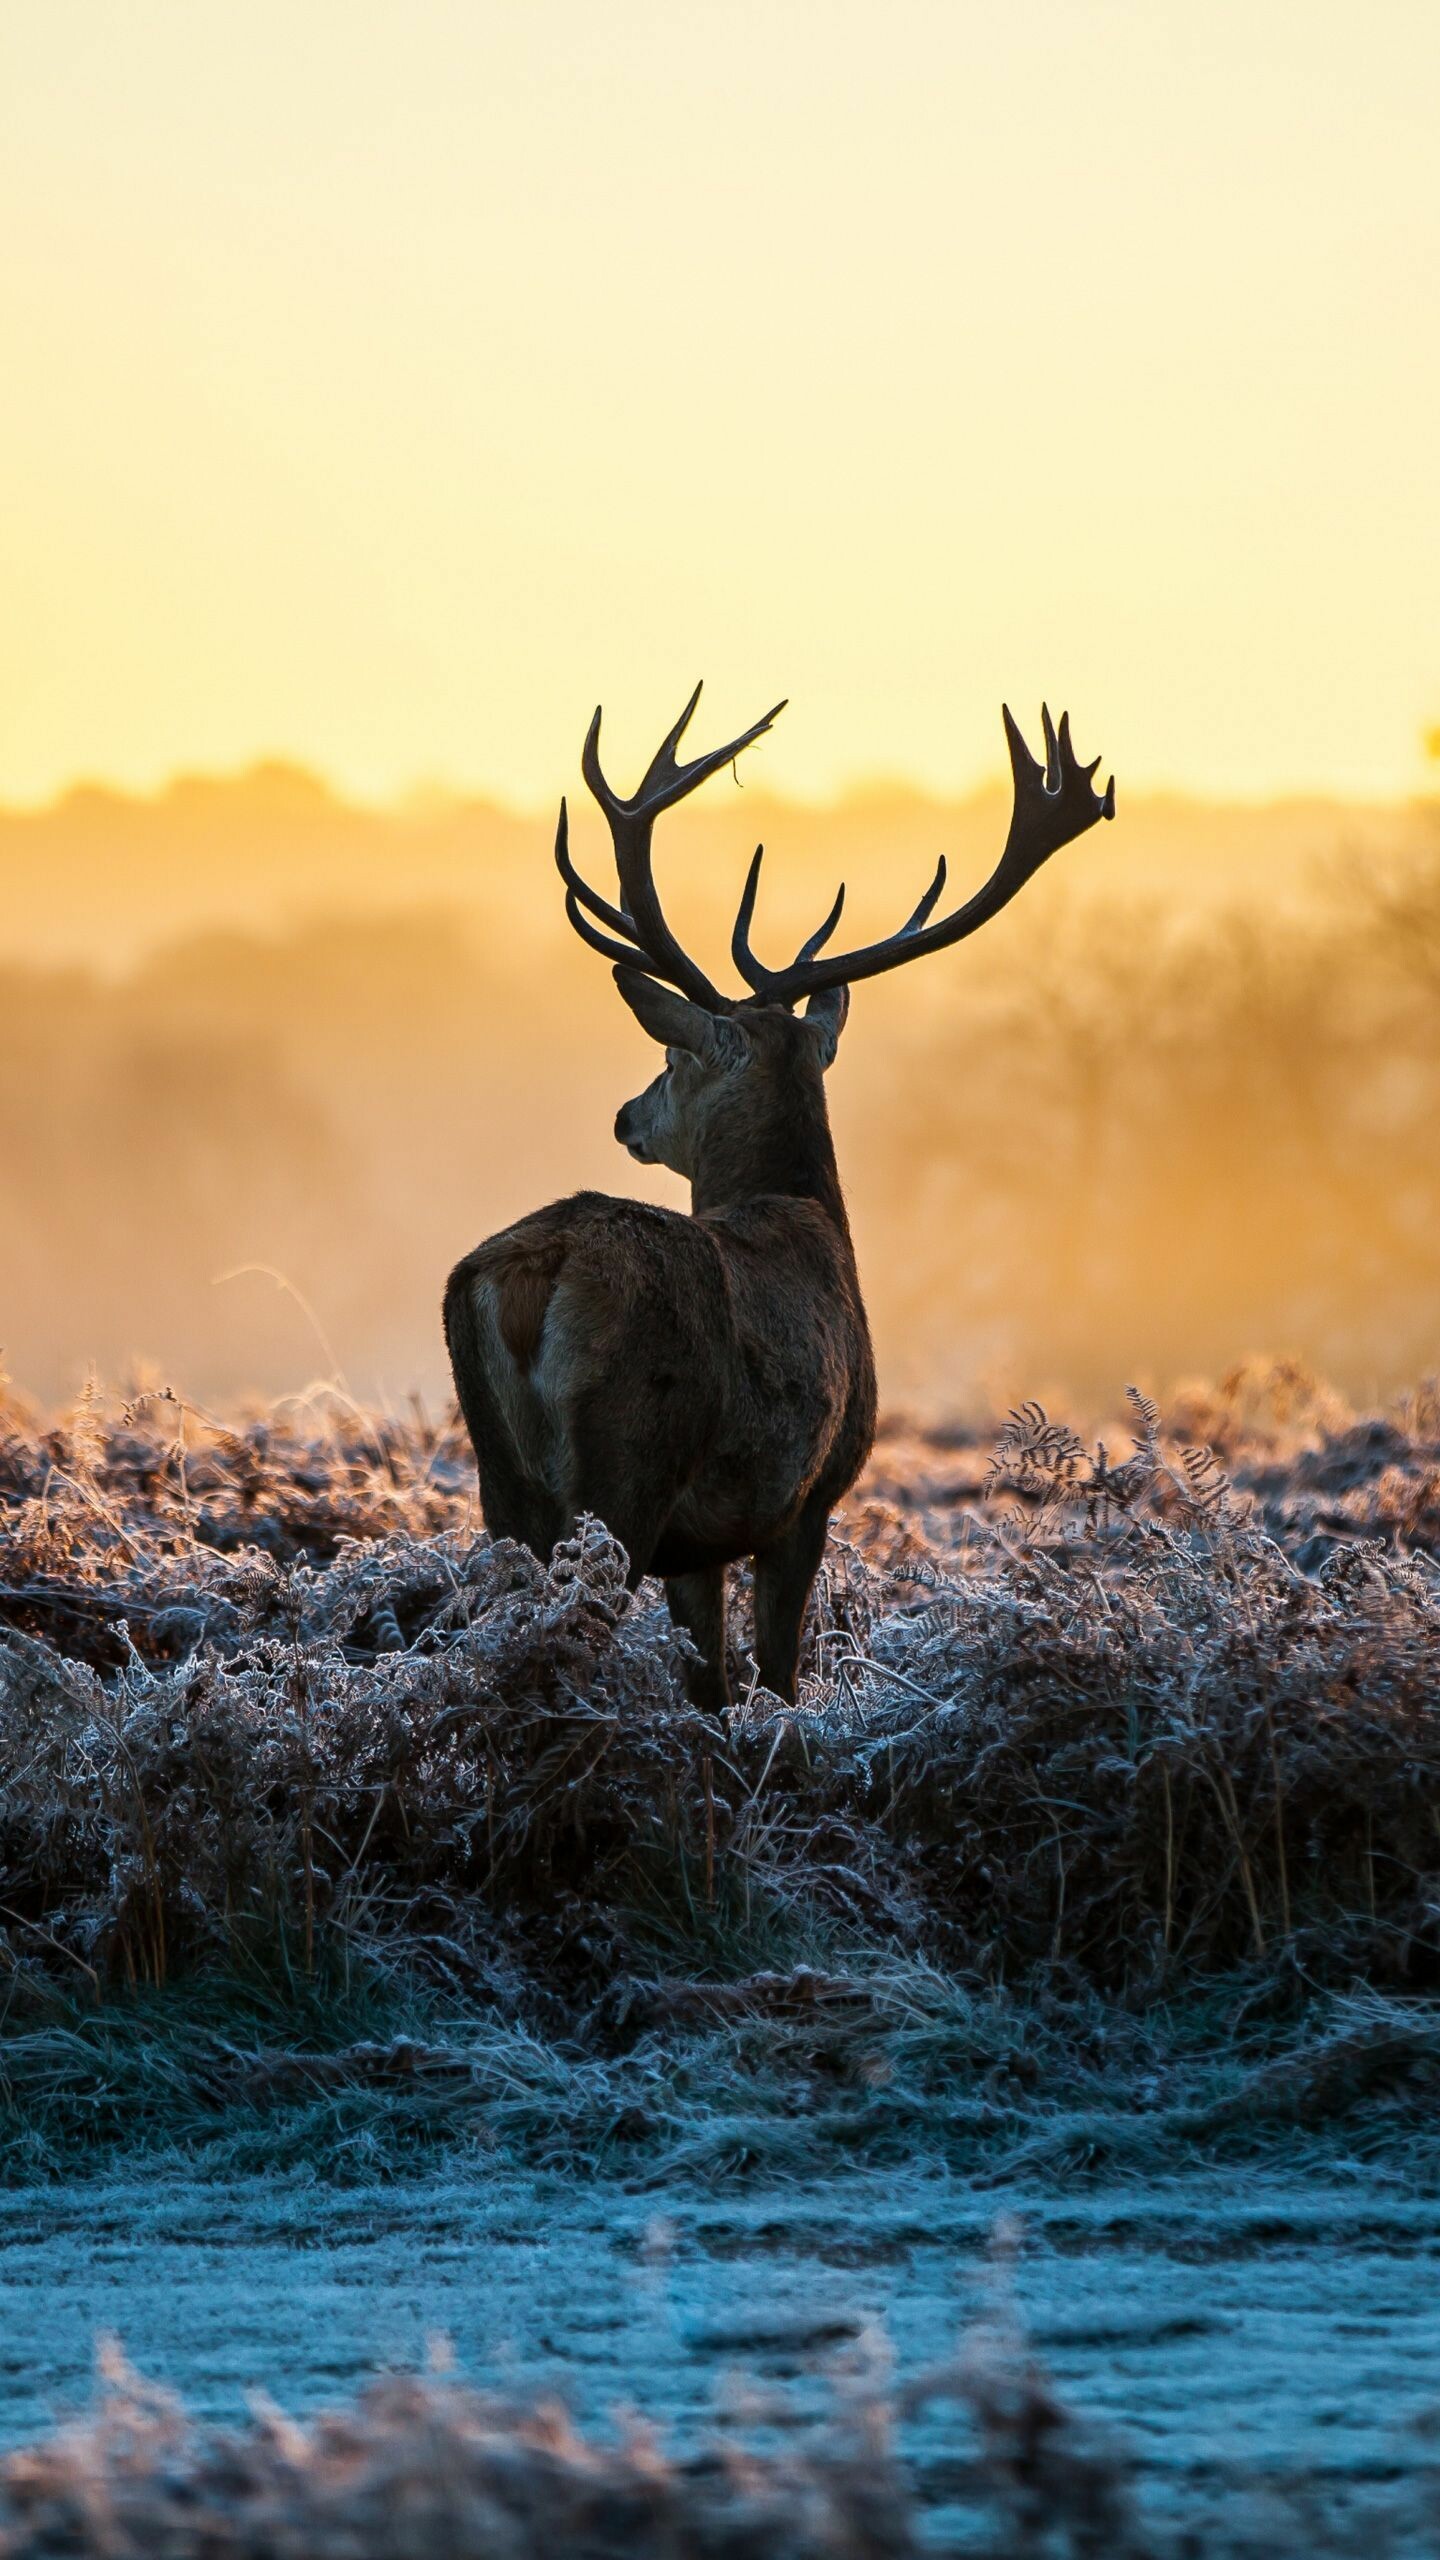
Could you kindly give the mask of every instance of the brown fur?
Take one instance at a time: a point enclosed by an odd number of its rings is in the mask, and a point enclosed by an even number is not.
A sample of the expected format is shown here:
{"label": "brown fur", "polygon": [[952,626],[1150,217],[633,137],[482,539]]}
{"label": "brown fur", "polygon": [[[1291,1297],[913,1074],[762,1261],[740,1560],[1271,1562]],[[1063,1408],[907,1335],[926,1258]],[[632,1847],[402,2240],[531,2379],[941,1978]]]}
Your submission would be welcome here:
{"label": "brown fur", "polygon": [[499,1329],[502,1341],[521,1371],[528,1373],[538,1353],[546,1313],[564,1257],[564,1239],[548,1239],[532,1248],[516,1244],[494,1261]]}
{"label": "brown fur", "polygon": [[638,1152],[656,1152],[691,1177],[692,1215],[587,1192],[527,1216],[457,1265],[446,1292],[446,1329],[458,1388],[478,1459],[485,1516],[493,1534],[519,1537],[544,1553],[582,1511],[601,1517],[627,1547],[633,1576],[664,1575],[672,1612],[693,1634],[703,1658],[691,1681],[699,1704],[725,1703],[724,1569],[738,1557],[755,1558],[756,1660],[765,1685],[793,1700],[803,1614],[833,1506],[857,1475],[873,1439],[875,1388],[869,1337],[825,1108],[822,1044],[813,1025],[760,1008],[727,1024],[715,1058],[677,1055],[649,1093],[622,1111],[616,1130]]}

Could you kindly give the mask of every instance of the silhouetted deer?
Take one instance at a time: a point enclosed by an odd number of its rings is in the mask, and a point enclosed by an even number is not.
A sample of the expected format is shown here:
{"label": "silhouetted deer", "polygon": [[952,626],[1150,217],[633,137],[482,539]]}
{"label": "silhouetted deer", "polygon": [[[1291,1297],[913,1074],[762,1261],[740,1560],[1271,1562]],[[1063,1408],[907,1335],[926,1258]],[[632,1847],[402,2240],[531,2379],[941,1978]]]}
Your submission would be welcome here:
{"label": "silhouetted deer", "polygon": [[670,1610],[700,1650],[689,1685],[699,1707],[726,1705],[725,1568],[753,1557],[756,1665],[764,1686],[793,1703],[803,1616],[833,1509],[871,1450],[876,1410],[873,1356],[827,1115],[822,1076],[835,1056],[852,984],[960,941],[999,912],[1054,852],[1114,810],[1113,781],[1101,798],[1073,753],[1067,723],[1043,714],[1047,764],[1041,768],[1005,709],[1015,804],[1005,849],[989,882],[946,920],[928,922],[946,883],[945,859],[910,919],[890,938],[842,955],[824,954],[841,916],[844,890],[787,969],[767,969],[749,945],[763,850],[751,863],[732,938],[733,960],[750,993],[724,996],[674,939],[652,879],[653,822],[769,729],[782,703],[733,742],[681,765],[675,754],[699,698],[699,687],[630,800],[619,798],[600,770],[598,709],[584,745],[583,775],[610,824],[620,904],[599,895],[572,866],[563,801],[555,847],[570,923],[615,966],[619,993],[666,1054],[665,1071],[617,1116],[616,1136],[639,1162],[664,1164],[691,1182],[691,1215],[588,1191],[537,1211],[474,1250],[450,1275],[444,1321],[458,1395],[475,1449],[486,1525],[546,1557],[580,1514],[596,1515],[626,1548],[632,1585],[649,1572],[664,1576]]}

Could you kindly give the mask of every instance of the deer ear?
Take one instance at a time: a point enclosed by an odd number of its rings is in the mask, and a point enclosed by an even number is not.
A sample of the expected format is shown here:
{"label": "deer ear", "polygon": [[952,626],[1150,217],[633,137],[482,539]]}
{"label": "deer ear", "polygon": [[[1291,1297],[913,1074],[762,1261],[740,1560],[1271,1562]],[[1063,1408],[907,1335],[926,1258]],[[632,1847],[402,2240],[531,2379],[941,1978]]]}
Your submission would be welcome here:
{"label": "deer ear", "polygon": [[662,1046],[678,1048],[706,1061],[712,1057],[716,1049],[716,1023],[705,1009],[639,971],[622,965],[613,972],[618,991],[646,1032]]}
{"label": "deer ear", "polygon": [[837,1053],[839,1041],[849,1010],[849,987],[841,986],[812,995],[806,1007],[804,1020],[815,1029],[820,1049],[822,1070],[828,1070]]}

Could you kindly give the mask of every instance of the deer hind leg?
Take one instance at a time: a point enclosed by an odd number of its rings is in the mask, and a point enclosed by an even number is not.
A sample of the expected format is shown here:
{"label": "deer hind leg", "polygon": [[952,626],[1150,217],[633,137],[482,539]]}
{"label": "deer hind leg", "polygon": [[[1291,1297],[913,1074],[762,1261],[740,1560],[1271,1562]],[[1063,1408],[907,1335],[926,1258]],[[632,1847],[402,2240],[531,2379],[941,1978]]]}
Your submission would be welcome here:
{"label": "deer hind leg", "polygon": [[476,1255],[457,1267],[445,1295],[445,1330],[458,1397],[476,1457],[484,1521],[491,1537],[517,1540],[547,1563],[570,1518],[552,1485],[544,1461],[542,1417],[527,1378],[507,1340],[493,1275]]}
{"label": "deer hind leg", "polygon": [[828,1507],[818,1505],[806,1509],[786,1534],[754,1557],[754,1604],[756,1664],[762,1684],[788,1704],[795,1704],[801,1636],[807,1603],[823,1553],[828,1527]]}
{"label": "deer hind leg", "polygon": [[531,1464],[511,1428],[505,1404],[483,1375],[467,1381],[459,1398],[475,1452],[484,1522],[492,1539],[512,1539],[528,1547],[545,1564],[570,1523],[566,1509]]}
{"label": "deer hind leg", "polygon": [[556,1546],[570,1525],[565,1510],[545,1485],[525,1475],[500,1431],[482,1441],[475,1439],[483,1515],[491,1538],[509,1538],[528,1547],[541,1563],[548,1564]]}
{"label": "deer hind leg", "polygon": [[626,1550],[631,1589],[653,1568],[653,1558],[685,1480],[686,1468],[673,1434],[661,1427],[641,1432],[621,1390],[588,1384],[564,1398],[563,1457],[560,1472],[568,1520],[588,1516],[599,1519]]}
{"label": "deer hind leg", "polygon": [[665,1585],[671,1619],[691,1635],[703,1659],[686,1664],[686,1685],[692,1704],[706,1714],[723,1714],[731,1704],[726,1658],[726,1573],[723,1565],[667,1578]]}

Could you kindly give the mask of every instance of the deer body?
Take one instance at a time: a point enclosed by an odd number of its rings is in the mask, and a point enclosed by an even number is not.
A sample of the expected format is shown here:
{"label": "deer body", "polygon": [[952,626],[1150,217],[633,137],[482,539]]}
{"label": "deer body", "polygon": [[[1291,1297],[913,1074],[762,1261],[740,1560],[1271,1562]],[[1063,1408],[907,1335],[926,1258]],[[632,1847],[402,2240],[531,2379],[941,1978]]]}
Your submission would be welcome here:
{"label": "deer body", "polygon": [[[463,1409],[477,1454],[486,1523],[546,1554],[579,1513],[600,1516],[627,1549],[632,1572],[663,1575],[672,1614],[692,1632],[703,1657],[690,1682],[697,1705],[724,1704],[724,1567],[754,1556],[757,1670],[765,1687],[793,1698],[801,1624],[830,1513],[862,1468],[874,1437],[875,1381],[870,1341],[825,1109],[822,1045],[812,1028],[778,1011],[746,1027],[755,1051],[736,1071],[746,1101],[721,1114],[718,1142],[697,1144],[691,1215],[589,1192],[536,1212],[480,1247],[456,1268],[446,1293],[445,1324]],[[645,1130],[644,1097],[621,1114],[619,1127]]]}
{"label": "deer body", "polygon": [[664,1072],[617,1116],[616,1136],[641,1162],[665,1164],[691,1183],[691,1215],[587,1191],[538,1211],[478,1247],[450,1274],[444,1323],[459,1399],[476,1453],[486,1526],[547,1556],[579,1515],[598,1516],[626,1548],[632,1585],[649,1572],[664,1577],[670,1610],[698,1647],[689,1682],[694,1703],[713,1712],[726,1705],[725,1570],[732,1561],[753,1557],[757,1673],[766,1687],[793,1703],[804,1614],[833,1507],[854,1482],[873,1444],[876,1393],[872,1350],[828,1121],[823,1082],[846,1018],[849,983],[970,932],[1003,904],[1055,847],[1110,810],[1046,715],[1047,769],[1034,764],[1007,715],[1017,815],[996,875],[967,907],[927,930],[946,866],[906,925],[884,945],[821,961],[844,898],[786,971],[766,970],[748,945],[761,859],[753,861],[731,947],[751,993],[739,1002],[722,996],[673,939],[659,906],[649,864],[653,818],[768,728],[774,712],[738,741],[682,767],[674,760],[694,699],[630,802],[620,801],[599,772],[597,715],[586,744],[585,776],[610,821],[622,899],[615,907],[573,870],[563,803],[556,851],[572,924],[613,960],[620,994],[668,1055]]}

